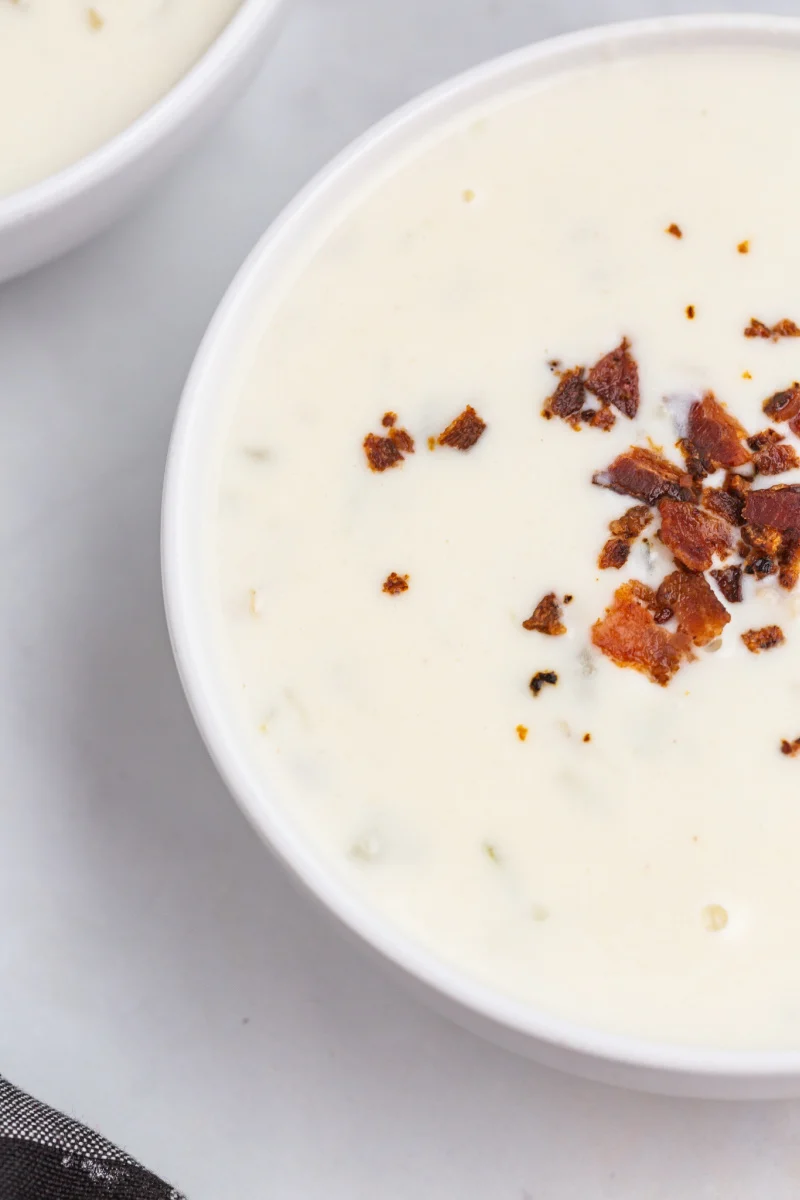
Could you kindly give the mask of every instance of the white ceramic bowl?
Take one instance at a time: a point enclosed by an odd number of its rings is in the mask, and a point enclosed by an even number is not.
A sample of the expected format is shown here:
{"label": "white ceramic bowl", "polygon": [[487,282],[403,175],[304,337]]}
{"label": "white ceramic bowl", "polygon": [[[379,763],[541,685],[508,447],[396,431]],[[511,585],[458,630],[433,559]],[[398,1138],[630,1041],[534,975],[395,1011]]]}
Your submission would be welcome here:
{"label": "white ceramic bowl", "polygon": [[171,91],[123,132],[74,164],[32,186],[0,199],[0,283],[33,268],[67,251],[110,225],[139,195],[251,81],[276,36],[285,0],[244,0],[239,10],[203,57]]}
{"label": "white ceramic bowl", "polygon": [[330,912],[394,967],[428,1002],[463,1025],[507,1047],[552,1066],[601,1081],[670,1094],[715,1098],[775,1098],[800,1094],[800,1053],[755,1053],[716,1051],[610,1035],[528,1007],[474,982],[398,932],[354,895],[295,829],[280,802],[250,762],[213,652],[211,597],[207,595],[202,548],[202,514],[207,511],[209,482],[222,435],[220,399],[246,340],[252,317],[286,264],[326,218],[399,152],[441,121],[505,89],[575,67],[623,55],[643,55],[668,48],[757,45],[800,48],[800,20],[757,16],[710,16],[649,21],[590,30],[536,45],[478,68],[411,103],[361,138],[310,184],[266,234],[231,287],[207,333],[186,386],[170,450],[164,499],[163,566],[167,612],[177,663],[193,713],[218,768],[245,812],[277,855]]}

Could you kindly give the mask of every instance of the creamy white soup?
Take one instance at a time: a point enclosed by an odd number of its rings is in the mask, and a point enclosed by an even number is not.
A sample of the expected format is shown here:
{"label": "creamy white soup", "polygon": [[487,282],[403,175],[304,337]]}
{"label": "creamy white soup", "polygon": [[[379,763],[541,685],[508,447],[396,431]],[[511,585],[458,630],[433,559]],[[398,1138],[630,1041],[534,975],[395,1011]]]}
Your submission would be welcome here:
{"label": "creamy white soup", "polygon": [[94,0],[0,0],[0,196],[28,186],[70,165],[123,130],[167,92],[201,56],[240,6],[241,0]]}
{"label": "creamy white soup", "polygon": [[800,388],[800,214],[800,91],[797,56],[755,50],[666,55],[608,63],[509,94],[443,127],[373,180],[265,291],[251,343],[225,396],[227,426],[206,529],[219,654],[248,755],[322,860],[392,925],[471,977],[529,1005],[606,1030],[719,1047],[800,1047],[800,561]]}

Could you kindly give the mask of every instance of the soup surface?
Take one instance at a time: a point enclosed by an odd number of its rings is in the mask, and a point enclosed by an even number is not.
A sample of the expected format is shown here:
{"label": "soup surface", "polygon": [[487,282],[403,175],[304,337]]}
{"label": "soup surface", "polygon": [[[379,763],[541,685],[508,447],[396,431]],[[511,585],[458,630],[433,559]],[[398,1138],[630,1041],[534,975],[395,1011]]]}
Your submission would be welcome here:
{"label": "soup surface", "polygon": [[0,0],[0,197],[34,183],[71,164],[122,131],[166,93],[202,55],[241,4],[241,0],[97,0],[93,7],[80,0]]}
{"label": "soup surface", "polygon": [[223,406],[225,429],[205,527],[218,652],[251,762],[332,871],[395,926],[473,978],[533,1006],[607,1030],[720,1047],[800,1048],[800,634],[798,446],[800,355],[800,230],[794,181],[800,182],[800,94],[796,55],[753,49],[618,60],[515,91],[449,122],[385,169],[270,283]]}

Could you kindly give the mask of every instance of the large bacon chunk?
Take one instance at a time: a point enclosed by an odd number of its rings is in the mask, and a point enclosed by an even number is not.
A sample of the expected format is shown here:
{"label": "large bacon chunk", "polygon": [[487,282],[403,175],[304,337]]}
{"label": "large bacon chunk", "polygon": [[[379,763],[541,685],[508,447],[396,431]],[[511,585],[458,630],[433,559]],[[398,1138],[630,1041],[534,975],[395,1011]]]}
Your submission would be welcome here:
{"label": "large bacon chunk", "polygon": [[712,471],[721,468],[730,469],[744,465],[750,460],[750,452],[743,443],[747,435],[746,430],[727,409],[712,393],[708,391],[702,399],[691,404],[688,415],[687,441],[707,470]]}
{"label": "large bacon chunk", "polygon": [[778,484],[768,488],[752,489],[747,495],[744,512],[747,521],[758,525],[769,526],[782,532],[789,530],[800,530],[800,484]]}
{"label": "large bacon chunk", "polygon": [[660,686],[666,686],[680,667],[684,657],[691,656],[689,638],[682,632],[673,633],[656,623],[652,611],[636,598],[639,593],[637,581],[632,581],[621,586],[615,593],[612,604],[593,626],[591,632],[592,642],[600,651],[618,665],[640,671]]}
{"label": "large bacon chunk", "polygon": [[704,646],[719,636],[731,618],[725,607],[719,600],[703,575],[677,570],[664,579],[658,589],[656,599],[660,609],[670,609],[676,618],[679,630],[686,634],[696,646]]}
{"label": "large bacon chunk", "polygon": [[678,500],[689,500],[694,498],[694,485],[690,476],[659,453],[640,447],[631,447],[618,456],[605,471],[594,473],[593,483],[610,489],[619,494],[630,496],[647,504],[654,505],[665,496]]}
{"label": "large bacon chunk", "polygon": [[624,337],[619,346],[601,358],[588,372],[585,382],[586,388],[597,396],[603,404],[612,405],[629,418],[635,417],[638,410],[640,395],[637,363],[630,353],[630,342]]}
{"label": "large bacon chunk", "polygon": [[710,569],[715,554],[725,557],[730,550],[733,539],[733,531],[728,522],[711,512],[701,509],[698,505],[665,498],[659,504],[661,519],[660,538],[677,560],[693,571],[704,571]]}

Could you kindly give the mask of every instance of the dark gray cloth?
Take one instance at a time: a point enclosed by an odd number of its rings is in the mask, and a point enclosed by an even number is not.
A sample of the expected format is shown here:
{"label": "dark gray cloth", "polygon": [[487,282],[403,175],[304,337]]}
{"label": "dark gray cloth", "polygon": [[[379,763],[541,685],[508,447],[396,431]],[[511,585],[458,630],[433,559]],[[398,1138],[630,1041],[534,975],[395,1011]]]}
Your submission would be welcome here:
{"label": "dark gray cloth", "polygon": [[109,1142],[73,1120],[36,1101],[0,1077],[0,1200],[185,1200],[178,1193]]}

